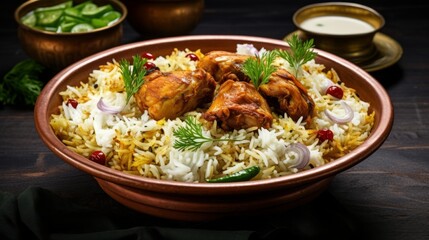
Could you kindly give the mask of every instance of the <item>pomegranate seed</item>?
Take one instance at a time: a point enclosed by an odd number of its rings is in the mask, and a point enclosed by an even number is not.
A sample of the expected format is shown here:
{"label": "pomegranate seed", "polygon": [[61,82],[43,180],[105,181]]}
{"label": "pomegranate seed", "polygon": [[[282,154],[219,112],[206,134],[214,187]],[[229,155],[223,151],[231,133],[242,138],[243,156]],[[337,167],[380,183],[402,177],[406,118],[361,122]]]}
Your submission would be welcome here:
{"label": "pomegranate seed", "polygon": [[141,54],[141,57],[148,59],[154,59],[154,55],[150,53],[146,52],[145,52]]}
{"label": "pomegranate seed", "polygon": [[101,151],[97,151],[99,150],[95,151],[91,154],[89,158],[90,160],[100,164],[105,166],[106,158],[105,154]]}
{"label": "pomegranate seed", "polygon": [[336,98],[341,99],[342,99],[343,95],[343,91],[341,87],[334,85],[330,86],[326,91],[326,94],[328,94]]}
{"label": "pomegranate seed", "polygon": [[147,71],[153,70],[157,68],[156,64],[152,62],[147,62],[144,64],[144,68],[145,67]]}
{"label": "pomegranate seed", "polygon": [[326,140],[332,141],[333,139],[333,132],[331,130],[327,129],[320,129],[322,130],[318,130],[317,134],[317,138],[319,138],[323,143]]}
{"label": "pomegranate seed", "polygon": [[67,105],[71,105],[72,107],[76,109],[78,105],[78,102],[74,99],[68,99],[67,101]]}
{"label": "pomegranate seed", "polygon": [[199,60],[198,56],[192,53],[189,53],[185,56],[189,58],[190,58],[191,61],[198,61]]}

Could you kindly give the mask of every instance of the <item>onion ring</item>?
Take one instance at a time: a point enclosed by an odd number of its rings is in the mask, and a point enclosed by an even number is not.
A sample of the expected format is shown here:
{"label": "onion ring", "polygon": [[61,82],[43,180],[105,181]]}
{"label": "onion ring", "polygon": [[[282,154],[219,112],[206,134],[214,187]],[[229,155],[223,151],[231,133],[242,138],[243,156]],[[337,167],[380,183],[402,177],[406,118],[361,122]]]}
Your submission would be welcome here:
{"label": "onion ring", "polygon": [[353,119],[354,115],[354,113],[350,106],[345,102],[341,100],[341,104],[345,111],[345,115],[343,117],[339,117],[335,115],[335,114],[328,110],[325,110],[325,113],[328,118],[335,123],[342,124],[348,123],[349,122]]}
{"label": "onion ring", "polygon": [[296,162],[292,165],[290,166],[298,169],[302,169],[307,166],[310,161],[310,152],[308,148],[304,144],[300,143],[291,143],[286,149],[287,153],[292,152],[296,153],[297,157]]}
{"label": "onion ring", "polygon": [[103,100],[102,96],[97,103],[97,108],[101,111],[106,113],[115,114],[120,113],[122,111],[122,107],[116,107],[107,105]]}

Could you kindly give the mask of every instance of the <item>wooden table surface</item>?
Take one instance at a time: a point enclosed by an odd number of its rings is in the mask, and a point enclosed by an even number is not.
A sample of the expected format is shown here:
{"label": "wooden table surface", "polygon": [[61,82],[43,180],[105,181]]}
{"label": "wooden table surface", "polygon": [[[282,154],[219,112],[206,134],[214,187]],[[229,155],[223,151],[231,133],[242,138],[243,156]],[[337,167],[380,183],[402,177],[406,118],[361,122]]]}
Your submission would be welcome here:
{"label": "wooden table surface", "polygon": [[[429,49],[429,2],[417,1],[402,1],[395,3],[388,1],[369,1],[357,1],[373,8],[385,16],[386,24],[382,32],[400,43],[404,51],[401,59],[395,64],[385,69],[370,73],[385,87],[389,94],[394,107],[394,124],[391,133],[379,150],[359,164],[335,177],[328,191],[335,201],[363,224],[363,230],[368,239],[429,239]],[[40,139],[35,129],[33,119],[33,111],[32,107],[0,106],[0,190],[18,194],[30,186],[36,186],[48,189],[65,198],[85,206],[108,210],[129,211],[130,216],[136,213],[122,207],[103,192],[92,177],[70,166],[51,153]],[[316,1],[286,1],[276,0],[257,1],[253,0],[243,1],[207,0],[204,15],[201,22],[191,34],[221,34],[250,35],[281,39],[295,29],[292,22],[292,15],[298,8]],[[20,61],[28,58],[18,42],[13,14],[14,9],[24,0],[2,1],[0,9],[0,75],[2,76],[13,66]],[[125,22],[123,43],[145,40]]]}

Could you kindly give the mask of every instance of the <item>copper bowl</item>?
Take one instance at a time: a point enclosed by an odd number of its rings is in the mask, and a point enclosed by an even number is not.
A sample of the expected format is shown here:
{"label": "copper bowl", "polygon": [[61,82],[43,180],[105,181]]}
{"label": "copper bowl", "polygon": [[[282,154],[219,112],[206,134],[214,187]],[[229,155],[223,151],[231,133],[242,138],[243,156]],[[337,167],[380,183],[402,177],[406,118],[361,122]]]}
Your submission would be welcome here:
{"label": "copper bowl", "polygon": [[176,36],[188,34],[196,27],[202,17],[204,9],[204,0],[123,0],[123,3],[127,6],[129,13],[127,20],[135,30],[147,39],[150,38]]}
{"label": "copper bowl", "polygon": [[[294,25],[300,30],[301,39],[314,39],[314,43],[317,48],[322,49],[335,54],[352,62],[358,64],[372,59],[377,53],[376,47],[374,46],[373,41],[375,34],[381,30],[385,23],[384,17],[372,8],[357,3],[339,2],[326,2],[307,5],[299,9],[294,13],[293,18]],[[318,31],[313,28],[311,29],[303,27],[303,21],[322,16],[326,16],[345,17],[366,23],[372,27],[371,30],[355,33],[328,32]],[[350,25],[349,29],[354,29]]]}
{"label": "copper bowl", "polygon": [[[22,47],[29,57],[31,57],[45,66],[54,70],[59,70],[83,58],[95,53],[121,44],[122,34],[123,36],[122,24],[127,15],[127,9],[124,4],[117,0],[92,0],[97,5],[111,4],[114,8],[122,14],[121,18],[113,24],[107,27],[99,28],[89,32],[79,33],[58,33],[41,30],[29,27],[23,24],[20,20],[22,16],[35,9],[41,7],[51,6],[66,1],[64,0],[53,0],[51,1],[28,1],[24,3],[15,10],[15,19],[18,24],[18,37]],[[75,0],[74,3],[79,3],[85,0]]]}
{"label": "copper bowl", "polygon": [[132,43],[113,48],[88,57],[74,64],[63,70],[47,83],[36,103],[34,116],[36,129],[44,143],[58,156],[67,163],[93,176],[104,191],[117,201],[134,210],[156,216],[170,219],[194,221],[216,219],[236,215],[255,215],[276,212],[292,208],[312,200],[326,189],[335,175],[357,164],[369,156],[380,147],[390,132],[393,121],[393,108],[389,97],[384,88],[373,77],[363,70],[349,62],[325,51],[318,50],[317,62],[323,64],[328,68],[334,68],[346,84],[356,89],[362,99],[369,102],[371,111],[375,111],[375,122],[374,127],[370,135],[364,143],[348,154],[334,161],[322,166],[287,176],[264,180],[229,183],[189,183],[152,179],[128,174],[98,164],[68,149],[54,133],[49,123],[51,114],[58,113],[58,106],[63,102],[59,94],[69,85],[78,85],[80,81],[85,81],[90,73],[101,65],[114,59],[129,58],[137,53],[150,52],[158,56],[171,54],[174,48],[183,49],[188,48],[199,49],[203,52],[214,50],[235,51],[238,43],[251,43],[256,47],[269,49],[289,47],[284,41],[258,37],[241,36],[204,35],[200,36],[172,37]]}

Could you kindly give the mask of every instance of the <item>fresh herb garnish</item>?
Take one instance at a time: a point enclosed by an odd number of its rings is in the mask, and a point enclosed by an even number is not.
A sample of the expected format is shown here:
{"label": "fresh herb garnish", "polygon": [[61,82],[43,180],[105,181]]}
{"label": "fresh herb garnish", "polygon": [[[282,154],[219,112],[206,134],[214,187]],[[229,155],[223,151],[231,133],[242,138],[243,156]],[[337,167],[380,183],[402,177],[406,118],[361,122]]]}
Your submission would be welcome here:
{"label": "fresh herb garnish", "polygon": [[277,50],[278,57],[279,56],[287,61],[295,72],[296,77],[302,65],[316,57],[317,53],[313,51],[314,46],[313,43],[313,39],[308,39],[310,40],[303,41],[299,38],[297,34],[294,34],[287,42],[290,47],[290,51],[284,50]]}
{"label": "fresh herb garnish", "polygon": [[127,95],[126,103],[128,103],[132,96],[137,93],[141,86],[144,82],[144,77],[147,71],[144,65],[146,64],[147,60],[146,58],[143,58],[139,55],[133,55],[133,63],[132,68],[129,62],[125,59],[123,59],[119,62],[120,68],[124,82],[125,88]]}
{"label": "fresh herb garnish", "polygon": [[242,66],[242,72],[248,76],[251,80],[254,86],[258,89],[260,85],[267,83],[271,74],[276,71],[276,67],[272,64],[277,56],[275,51],[266,51],[258,57],[246,59]]}
{"label": "fresh herb garnish", "polygon": [[207,142],[224,141],[235,141],[235,139],[216,139],[209,137],[204,136],[202,126],[196,120],[196,119],[188,115],[185,119],[185,126],[181,126],[172,133],[176,138],[173,147],[179,150],[187,150],[194,151],[200,148],[203,144]]}
{"label": "fresh herb garnish", "polygon": [[45,83],[38,79],[40,75],[45,68],[37,62],[31,59],[27,59],[20,62],[13,67],[9,72],[4,75],[3,79],[0,83],[0,104],[7,105],[11,105],[24,103],[26,105],[34,105]]}

